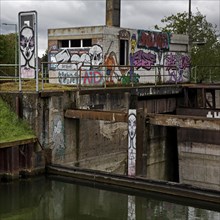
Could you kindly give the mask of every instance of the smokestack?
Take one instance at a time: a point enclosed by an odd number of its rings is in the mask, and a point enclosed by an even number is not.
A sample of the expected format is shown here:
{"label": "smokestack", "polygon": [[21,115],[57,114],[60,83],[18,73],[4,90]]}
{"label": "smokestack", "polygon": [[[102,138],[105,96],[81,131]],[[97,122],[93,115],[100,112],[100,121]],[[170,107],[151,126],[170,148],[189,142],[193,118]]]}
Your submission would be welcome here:
{"label": "smokestack", "polygon": [[120,27],[120,12],[121,0],[106,0],[106,25],[109,26],[113,26]]}

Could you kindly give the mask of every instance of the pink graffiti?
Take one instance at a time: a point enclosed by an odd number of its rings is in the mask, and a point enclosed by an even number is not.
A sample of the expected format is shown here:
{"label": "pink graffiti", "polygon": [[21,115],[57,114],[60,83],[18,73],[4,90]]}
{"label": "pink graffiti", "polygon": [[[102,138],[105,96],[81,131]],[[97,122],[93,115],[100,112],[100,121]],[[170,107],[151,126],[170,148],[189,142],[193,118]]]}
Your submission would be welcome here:
{"label": "pink graffiti", "polygon": [[141,48],[151,49],[156,51],[165,50],[169,50],[169,35],[168,33],[154,32],[139,30],[138,33],[138,47]]}
{"label": "pink graffiti", "polygon": [[151,53],[150,52],[146,53],[141,50],[139,51],[135,53],[134,52],[133,59],[133,65],[138,69],[142,67],[143,68],[147,70],[150,70],[152,66],[156,63],[156,55]]}
{"label": "pink graffiti", "polygon": [[83,84],[102,84],[103,80],[103,74],[97,71],[87,71],[83,74],[82,78],[83,82]]}

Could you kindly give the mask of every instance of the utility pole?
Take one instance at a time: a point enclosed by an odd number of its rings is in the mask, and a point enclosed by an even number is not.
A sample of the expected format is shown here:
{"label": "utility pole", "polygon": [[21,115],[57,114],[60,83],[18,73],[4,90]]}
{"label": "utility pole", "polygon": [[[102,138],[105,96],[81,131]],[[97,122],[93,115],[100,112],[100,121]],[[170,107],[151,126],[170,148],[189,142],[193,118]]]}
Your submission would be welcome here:
{"label": "utility pole", "polygon": [[188,52],[191,52],[192,41],[191,28],[191,16],[192,18],[191,13],[191,0],[189,0],[189,10],[188,15],[189,13],[188,18],[188,31],[189,43]]}

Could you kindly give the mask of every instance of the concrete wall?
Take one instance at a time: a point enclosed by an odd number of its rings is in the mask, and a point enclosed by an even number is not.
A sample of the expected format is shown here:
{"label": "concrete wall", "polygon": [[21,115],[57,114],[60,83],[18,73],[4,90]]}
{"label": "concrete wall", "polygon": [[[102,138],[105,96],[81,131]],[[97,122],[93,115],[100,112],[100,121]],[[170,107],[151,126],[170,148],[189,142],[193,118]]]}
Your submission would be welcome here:
{"label": "concrete wall", "polygon": [[[142,160],[140,174],[145,177],[150,179],[176,181],[178,181],[178,169],[176,137],[176,132],[175,128],[171,128],[146,124],[144,130],[144,141],[141,151],[138,155],[138,160]],[[144,116],[148,113],[170,113],[176,110],[176,98],[152,99],[154,98],[138,102],[138,108],[139,112],[144,111]],[[141,134],[137,134],[139,139]],[[143,131],[139,131],[142,133]]]}
{"label": "concrete wall", "polygon": [[[177,130],[178,140],[178,149],[179,167],[179,171],[180,183],[192,185],[204,188],[211,189],[220,190],[220,148],[219,131],[214,131],[206,130],[201,128],[201,130],[195,129],[186,129],[180,128]],[[178,114],[186,115],[194,115],[206,117],[209,111],[214,115],[215,110],[211,111],[208,109],[195,109],[193,112],[193,109],[178,109]],[[219,120],[218,118],[214,120]]]}
{"label": "concrete wall", "polygon": [[[127,123],[80,119],[72,119],[63,117],[66,109],[85,109],[121,112],[127,113],[129,108],[136,108],[138,113],[148,114],[148,112],[163,113],[175,111],[176,103],[175,98],[166,98],[160,99],[150,98],[146,100],[138,100],[137,96],[131,95],[130,90],[108,91],[109,90],[98,91],[97,90],[85,92],[42,92],[38,94],[32,93],[26,93],[21,96],[21,105],[23,108],[22,114],[24,119],[28,121],[35,132],[41,144],[50,154],[49,160],[55,164],[65,164],[67,165],[125,174],[127,167],[128,130]],[[173,156],[172,152],[174,147],[170,142],[170,138],[174,134],[169,134],[169,130],[164,128],[150,127],[148,131],[145,127],[145,132],[140,132],[139,140],[143,141],[137,160],[143,162],[142,170],[137,174],[153,179],[172,180],[173,170],[171,166]],[[5,100],[14,103],[9,95],[5,95]],[[145,124],[145,120],[142,120],[141,124]]]}

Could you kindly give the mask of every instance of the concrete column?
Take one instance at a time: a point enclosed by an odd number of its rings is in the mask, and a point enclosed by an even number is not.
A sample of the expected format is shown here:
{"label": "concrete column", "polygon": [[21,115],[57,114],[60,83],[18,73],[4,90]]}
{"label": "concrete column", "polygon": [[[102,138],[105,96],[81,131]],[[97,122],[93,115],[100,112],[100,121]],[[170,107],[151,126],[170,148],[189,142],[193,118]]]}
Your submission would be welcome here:
{"label": "concrete column", "polygon": [[120,12],[121,0],[106,0],[106,25],[109,26],[113,26],[120,27]]}

